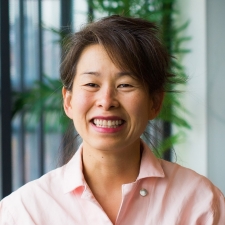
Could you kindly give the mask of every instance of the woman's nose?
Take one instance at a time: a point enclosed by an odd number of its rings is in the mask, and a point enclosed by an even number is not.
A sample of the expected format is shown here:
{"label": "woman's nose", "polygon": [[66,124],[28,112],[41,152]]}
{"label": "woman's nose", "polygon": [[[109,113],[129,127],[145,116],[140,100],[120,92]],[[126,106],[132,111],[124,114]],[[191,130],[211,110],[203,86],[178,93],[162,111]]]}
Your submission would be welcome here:
{"label": "woman's nose", "polygon": [[96,103],[98,107],[102,107],[105,110],[109,110],[113,108],[117,108],[119,106],[119,102],[117,98],[117,91],[114,89],[116,88],[108,87],[99,91],[98,99],[97,99]]}

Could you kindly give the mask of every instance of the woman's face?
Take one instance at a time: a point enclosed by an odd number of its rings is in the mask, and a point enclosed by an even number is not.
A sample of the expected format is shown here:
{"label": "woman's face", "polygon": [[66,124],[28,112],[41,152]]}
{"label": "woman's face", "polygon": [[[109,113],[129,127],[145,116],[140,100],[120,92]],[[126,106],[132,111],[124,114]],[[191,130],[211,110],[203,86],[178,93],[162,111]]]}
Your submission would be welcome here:
{"label": "woman's face", "polygon": [[104,49],[101,45],[96,44],[86,47],[83,51],[78,61],[76,73],[71,92],[63,89],[64,103],[64,108],[66,113],[73,121],[77,131],[83,139],[83,146],[101,150],[117,150],[131,146],[140,141],[140,136],[145,129],[148,121],[156,116],[159,110],[161,102],[156,104],[154,103],[153,99],[147,92],[141,83],[133,78],[129,71],[121,69],[114,65]]}

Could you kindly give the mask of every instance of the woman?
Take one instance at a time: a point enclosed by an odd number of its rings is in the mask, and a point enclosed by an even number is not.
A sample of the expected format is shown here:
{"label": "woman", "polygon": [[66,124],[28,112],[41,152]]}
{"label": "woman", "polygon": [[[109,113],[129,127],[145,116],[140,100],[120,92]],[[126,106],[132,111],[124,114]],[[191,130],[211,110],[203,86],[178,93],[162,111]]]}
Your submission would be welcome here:
{"label": "woman", "polygon": [[117,16],[110,16],[99,21],[88,25],[73,36],[72,40],[62,66],[61,77],[63,84],[64,109],[68,117],[72,120],[77,131],[83,139],[82,144],[66,165],[47,174],[35,181],[29,183],[2,200],[0,207],[0,224],[74,224],[85,225],[89,224],[104,225],[109,224],[140,225],[165,225],[172,224],[191,225],[195,224],[210,225],[214,224],[219,225],[225,224],[225,205],[224,196],[210,181],[190,170],[169,162],[156,158],[145,143],[139,138],[146,128],[148,121],[156,117],[160,110],[164,94],[169,83],[173,81],[173,75],[168,72],[169,58],[158,37],[158,31],[155,25],[142,19],[128,18]]}

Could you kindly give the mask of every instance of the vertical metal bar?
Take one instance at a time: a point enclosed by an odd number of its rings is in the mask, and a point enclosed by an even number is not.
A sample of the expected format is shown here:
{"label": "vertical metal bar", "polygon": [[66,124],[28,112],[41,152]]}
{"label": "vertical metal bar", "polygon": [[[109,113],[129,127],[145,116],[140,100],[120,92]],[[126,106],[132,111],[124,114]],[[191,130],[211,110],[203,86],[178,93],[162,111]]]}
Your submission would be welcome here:
{"label": "vertical metal bar", "polygon": [[93,4],[93,0],[88,0],[88,22],[92,22],[94,19],[94,13]]}
{"label": "vertical metal bar", "polygon": [[[163,136],[164,140],[170,137],[172,132],[172,128],[170,122],[164,122],[163,125]],[[164,154],[163,157],[165,160],[170,161],[171,161],[171,149],[167,149]]]}
{"label": "vertical metal bar", "polygon": [[[38,48],[39,52],[38,50],[39,57],[38,55],[39,61],[39,81],[42,82],[43,80],[43,44],[42,25],[42,0],[38,0]],[[39,157],[40,169],[39,174],[42,175],[44,174],[45,159],[44,155],[45,151],[44,146],[45,148],[44,141],[44,120],[43,111],[42,111],[40,116],[39,133],[39,153]]]}
{"label": "vertical metal bar", "polygon": [[[60,21],[61,33],[65,34],[66,35],[70,33],[71,33],[72,29],[72,24],[73,20],[72,15],[72,0],[60,0]],[[69,133],[66,133],[67,138],[69,141],[73,140],[73,136],[72,132],[67,132]],[[63,154],[66,149],[67,151],[66,145],[67,147],[67,141],[64,137],[63,140]],[[62,163],[62,166],[65,162],[65,159],[64,154],[61,155],[63,155],[61,163]],[[63,57],[64,53],[63,50],[63,46],[61,46],[61,54]]]}
{"label": "vertical metal bar", "polygon": [[2,161],[1,163],[1,167],[2,175],[1,173],[2,181],[2,195],[3,197],[11,193],[12,189],[12,162],[11,139],[11,96],[10,73],[10,54],[9,31],[9,1],[0,0],[0,34],[1,32],[0,41],[0,58],[1,62],[0,67],[0,83],[1,93],[0,97],[1,111],[1,157]]}
{"label": "vertical metal bar", "polygon": [[[23,0],[20,0],[19,3],[19,39],[20,47],[19,45],[20,57],[20,64],[19,62],[20,68],[20,90],[21,92],[24,91],[24,67],[25,63],[24,48],[24,24],[24,7]],[[25,133],[24,116],[24,112],[21,112],[20,131],[20,150],[19,148],[20,154],[20,163],[21,169],[20,173],[21,177],[21,183],[24,184],[25,182],[25,139]]]}
{"label": "vertical metal bar", "polygon": [[72,24],[72,1],[70,0],[61,0],[60,3],[61,3],[60,7],[61,13],[60,19],[62,30],[65,33],[70,33],[72,29],[71,30]]}
{"label": "vertical metal bar", "polygon": [[[162,9],[164,12],[162,19],[163,36],[164,40],[165,43],[169,53],[171,56],[171,41],[172,21],[173,23],[172,18],[170,11],[171,12],[173,8],[174,0],[170,0],[168,1],[164,1],[162,5]],[[166,120],[163,124],[163,138],[164,140],[170,137],[172,133],[172,127],[170,122],[166,122]],[[171,156],[171,149],[167,149],[163,157],[166,160],[171,161],[172,157]],[[166,110],[170,111],[172,110],[172,106],[166,106],[169,108]]]}

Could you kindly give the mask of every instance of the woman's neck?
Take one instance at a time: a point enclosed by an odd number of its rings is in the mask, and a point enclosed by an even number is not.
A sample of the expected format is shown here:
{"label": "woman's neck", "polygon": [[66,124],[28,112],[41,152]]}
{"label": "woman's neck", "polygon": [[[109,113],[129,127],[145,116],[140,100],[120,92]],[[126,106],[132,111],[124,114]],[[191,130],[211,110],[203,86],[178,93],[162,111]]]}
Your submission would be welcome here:
{"label": "woman's neck", "polygon": [[84,144],[83,147],[83,170],[86,181],[91,186],[92,183],[96,185],[96,184],[106,186],[112,182],[116,185],[134,182],[136,179],[139,173],[141,155],[140,146],[141,145],[140,140],[123,149],[107,149],[107,151],[103,150],[92,149],[88,148],[88,146]]}

